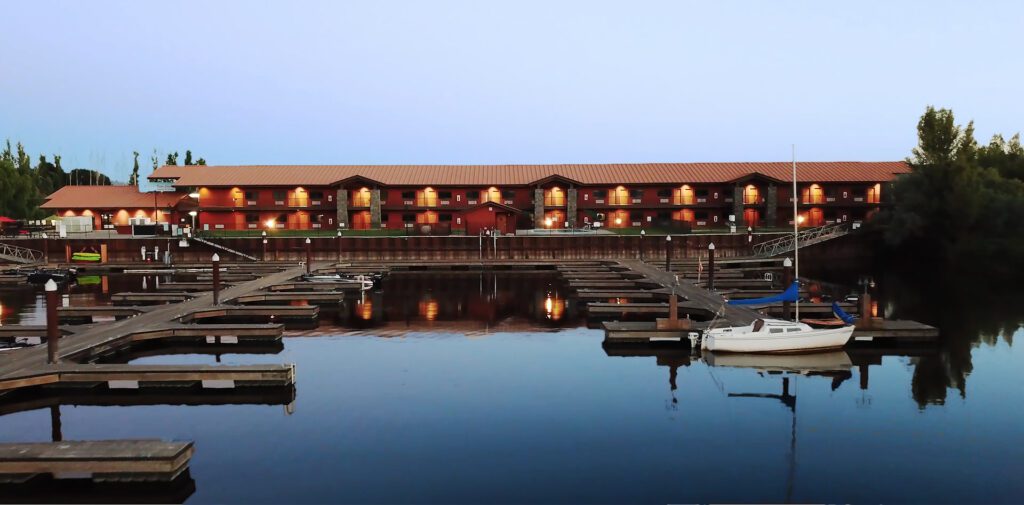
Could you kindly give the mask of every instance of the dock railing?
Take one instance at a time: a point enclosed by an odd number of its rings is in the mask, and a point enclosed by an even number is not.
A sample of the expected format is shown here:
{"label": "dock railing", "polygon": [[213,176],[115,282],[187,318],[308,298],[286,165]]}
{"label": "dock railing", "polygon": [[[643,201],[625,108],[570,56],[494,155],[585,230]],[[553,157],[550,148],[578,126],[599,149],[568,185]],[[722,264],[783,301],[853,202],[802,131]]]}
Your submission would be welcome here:
{"label": "dock railing", "polygon": [[[837,223],[824,226],[812,228],[799,232],[799,247],[804,247],[822,242],[848,234],[851,230],[847,223]],[[768,258],[794,251],[795,243],[793,235],[787,234],[778,238],[757,244],[753,248],[754,256]]]}
{"label": "dock railing", "polygon": [[16,263],[29,264],[41,263],[44,259],[43,252],[36,250],[4,243],[0,243],[0,259]]}

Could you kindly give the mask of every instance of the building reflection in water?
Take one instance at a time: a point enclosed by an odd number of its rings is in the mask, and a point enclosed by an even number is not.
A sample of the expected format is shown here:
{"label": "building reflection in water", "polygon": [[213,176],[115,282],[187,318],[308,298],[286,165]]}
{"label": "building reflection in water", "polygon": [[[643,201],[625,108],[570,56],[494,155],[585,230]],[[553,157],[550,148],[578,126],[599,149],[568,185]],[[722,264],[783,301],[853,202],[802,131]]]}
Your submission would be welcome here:
{"label": "building reflection in water", "polygon": [[566,296],[566,290],[556,272],[546,273],[478,272],[456,273],[393,273],[383,281],[382,289],[364,293],[360,299],[342,303],[336,318],[336,324],[344,328],[413,331],[418,325],[433,331],[445,330],[474,332],[484,330],[521,331],[582,326],[583,320],[577,312],[575,301]]}

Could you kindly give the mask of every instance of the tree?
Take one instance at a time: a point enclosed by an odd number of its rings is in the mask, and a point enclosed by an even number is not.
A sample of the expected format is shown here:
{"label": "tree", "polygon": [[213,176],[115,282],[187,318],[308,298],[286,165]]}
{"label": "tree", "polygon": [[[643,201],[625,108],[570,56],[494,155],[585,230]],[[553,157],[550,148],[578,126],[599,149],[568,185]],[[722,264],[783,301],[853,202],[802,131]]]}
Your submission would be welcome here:
{"label": "tree", "polygon": [[129,180],[128,185],[139,186],[139,163],[138,159],[139,155],[139,152],[133,150],[134,163],[132,173]]}
{"label": "tree", "polygon": [[159,158],[156,150],[154,147],[151,157],[151,163],[153,171],[156,171],[159,167]]}
{"label": "tree", "polygon": [[207,163],[205,159],[201,157],[197,159],[196,165],[205,166],[207,165]]}
{"label": "tree", "polygon": [[167,155],[166,163],[164,164],[168,165],[177,166],[178,152],[174,152]]}
{"label": "tree", "polygon": [[189,166],[193,164],[192,161],[192,154],[190,150],[186,150],[185,156],[184,165]]}
{"label": "tree", "polygon": [[900,257],[937,260],[949,265],[998,264],[990,259],[995,257],[1012,258],[1001,263],[1017,273],[1014,266],[1024,259],[1024,223],[1018,217],[1024,213],[1024,180],[1002,175],[1015,172],[1020,166],[1019,147],[1008,146],[996,137],[987,147],[979,147],[973,136],[973,122],[963,128],[956,124],[951,110],[928,107],[918,123],[919,142],[908,162],[912,171],[897,180],[893,189],[893,207],[882,214],[874,225],[881,229],[887,245],[904,253]]}

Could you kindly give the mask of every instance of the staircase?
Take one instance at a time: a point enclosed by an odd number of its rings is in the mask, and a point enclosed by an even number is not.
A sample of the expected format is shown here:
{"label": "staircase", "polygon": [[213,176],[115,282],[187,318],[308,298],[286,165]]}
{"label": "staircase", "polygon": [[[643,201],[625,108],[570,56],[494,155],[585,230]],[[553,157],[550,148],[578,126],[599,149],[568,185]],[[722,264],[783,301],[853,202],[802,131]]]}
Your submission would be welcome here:
{"label": "staircase", "polygon": [[254,261],[259,261],[259,259],[255,257],[230,248],[203,237],[194,234],[191,239],[220,250]]}
{"label": "staircase", "polygon": [[[804,230],[799,233],[799,247],[801,248],[819,243],[846,235],[850,232],[850,228],[845,222]],[[789,234],[778,238],[757,244],[753,248],[755,257],[769,258],[794,251],[794,236]]]}
{"label": "staircase", "polygon": [[40,251],[3,243],[0,243],[0,260],[16,263],[27,264],[41,263],[44,259],[44,254]]}

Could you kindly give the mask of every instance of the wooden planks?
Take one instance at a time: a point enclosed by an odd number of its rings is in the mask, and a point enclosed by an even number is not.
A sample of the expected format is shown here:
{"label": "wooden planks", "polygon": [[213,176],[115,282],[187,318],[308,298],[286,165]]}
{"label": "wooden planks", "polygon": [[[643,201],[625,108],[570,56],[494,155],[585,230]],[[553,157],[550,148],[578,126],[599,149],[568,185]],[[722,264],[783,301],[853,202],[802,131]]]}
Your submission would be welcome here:
{"label": "wooden planks", "polygon": [[118,480],[167,481],[172,480],[185,471],[194,452],[193,442],[168,442],[157,440],[100,440],[96,441],[63,441],[43,443],[10,443],[0,444],[0,479],[17,481],[39,474],[53,474],[58,477],[68,474],[76,477],[88,476],[97,481]]}

